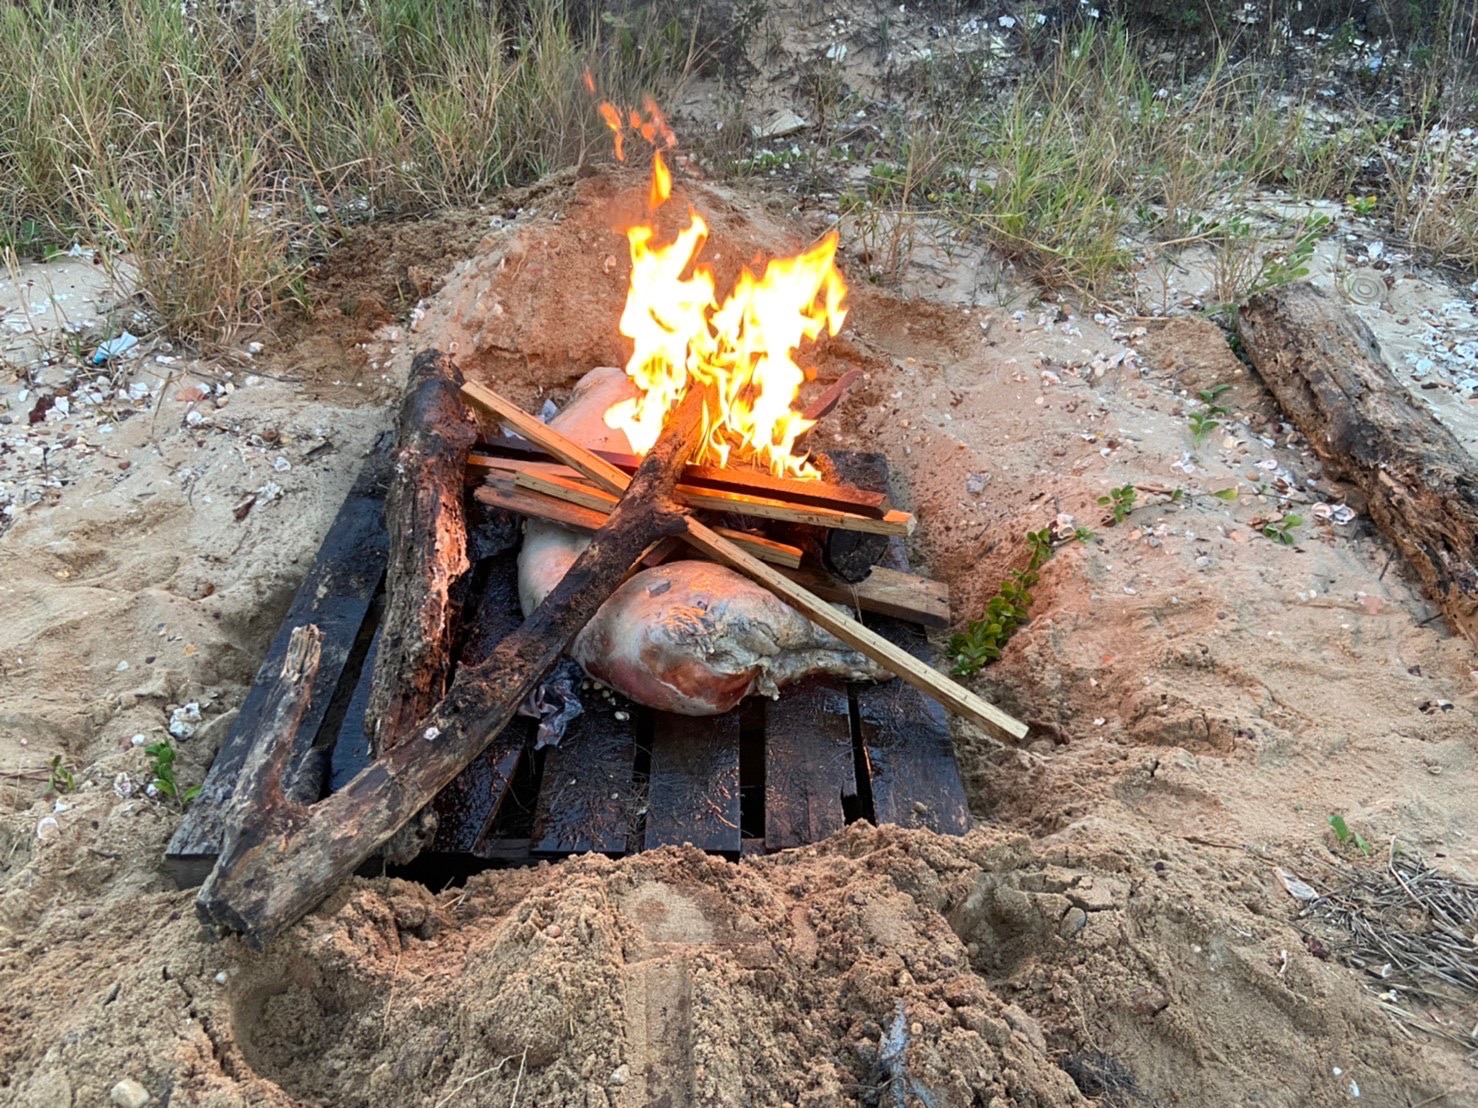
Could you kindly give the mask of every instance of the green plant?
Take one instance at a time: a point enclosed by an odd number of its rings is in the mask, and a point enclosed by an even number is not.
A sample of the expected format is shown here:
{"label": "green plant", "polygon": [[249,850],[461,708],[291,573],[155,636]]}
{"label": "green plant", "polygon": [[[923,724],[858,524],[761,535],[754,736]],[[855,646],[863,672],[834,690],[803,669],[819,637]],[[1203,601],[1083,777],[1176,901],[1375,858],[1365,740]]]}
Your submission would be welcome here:
{"label": "green plant", "polygon": [[63,762],[62,755],[58,754],[53,757],[49,767],[48,790],[57,794],[65,794],[74,791],[76,787],[76,779],[75,772]]}
{"label": "green plant", "polygon": [[1118,488],[1111,489],[1109,494],[1096,499],[1099,505],[1108,507],[1110,513],[1104,520],[1105,526],[1112,526],[1123,522],[1134,509],[1137,499],[1136,487],[1131,483]]}
{"label": "green plant", "polygon": [[1292,546],[1297,542],[1297,537],[1292,533],[1292,529],[1304,523],[1300,515],[1290,513],[1262,522],[1259,526],[1260,533],[1265,537],[1283,545]]}
{"label": "green plant", "polygon": [[986,665],[1000,657],[1002,648],[1018,627],[1026,622],[1032,599],[1031,590],[1038,581],[1040,568],[1054,553],[1055,535],[1050,527],[1026,534],[1029,551],[1027,566],[1012,570],[1010,576],[1002,582],[996,595],[989,600],[984,616],[969,625],[965,631],[950,638],[949,649],[957,676],[972,676]]}
{"label": "green plant", "polygon": [[1374,195],[1365,196],[1356,196],[1352,194],[1346,196],[1346,203],[1355,215],[1365,217],[1373,215],[1377,209],[1378,201]]}
{"label": "green plant", "polygon": [[1357,832],[1350,830],[1343,816],[1339,814],[1332,814],[1327,817],[1327,822],[1332,829],[1338,844],[1344,846],[1351,843],[1368,856],[1371,852],[1370,844]]}
{"label": "green plant", "polygon": [[187,807],[200,792],[201,786],[197,784],[181,791],[175,777],[174,768],[176,752],[173,746],[165,740],[147,745],[143,749],[149,763],[149,769],[152,776],[151,785],[158,794],[176,801],[182,807]]}
{"label": "green plant", "polygon": [[1230,415],[1230,410],[1216,402],[1220,395],[1230,389],[1230,385],[1223,383],[1197,393],[1204,407],[1191,413],[1188,420],[1194,440],[1198,443],[1202,442],[1214,429],[1222,425],[1224,418]]}

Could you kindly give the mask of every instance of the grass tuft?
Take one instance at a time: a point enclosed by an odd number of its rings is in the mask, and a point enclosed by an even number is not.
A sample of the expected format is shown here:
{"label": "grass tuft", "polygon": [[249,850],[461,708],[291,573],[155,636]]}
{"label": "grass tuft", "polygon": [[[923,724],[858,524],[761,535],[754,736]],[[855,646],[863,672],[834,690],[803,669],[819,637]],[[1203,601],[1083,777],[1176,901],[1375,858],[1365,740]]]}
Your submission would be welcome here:
{"label": "grass tuft", "polygon": [[322,4],[182,5],[176,0],[119,0],[115,4],[20,0],[0,12],[0,232],[9,240],[64,245],[79,239],[132,258],[142,293],[166,330],[211,345],[298,301],[309,260],[349,222],[488,200],[499,191],[605,152],[607,140],[579,77],[589,67],[603,94],[630,100],[638,90],[666,94],[704,59],[696,13],[683,20],[677,5],[645,4],[638,15],[615,21],[550,0],[503,5],[489,0],[327,0]]}

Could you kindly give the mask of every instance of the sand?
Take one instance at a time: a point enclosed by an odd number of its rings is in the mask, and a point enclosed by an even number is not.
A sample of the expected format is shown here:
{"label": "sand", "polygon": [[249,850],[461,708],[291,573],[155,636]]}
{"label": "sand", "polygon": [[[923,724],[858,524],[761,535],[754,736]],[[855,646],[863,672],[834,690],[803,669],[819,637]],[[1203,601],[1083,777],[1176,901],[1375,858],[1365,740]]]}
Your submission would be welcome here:
{"label": "sand", "polygon": [[[198,782],[361,459],[387,427],[412,351],[428,344],[454,350],[466,370],[533,408],[623,352],[614,324],[626,285],[623,223],[637,176],[604,172],[559,179],[494,211],[462,214],[351,242],[317,281],[317,321],[249,359],[159,364],[156,349],[124,365],[109,386],[148,385],[128,418],[29,413],[39,395],[86,388],[53,366],[37,380],[0,381],[0,481],[24,494],[0,540],[0,1101],[19,1106],[101,1105],[124,1077],[173,1105],[1043,1105],[1263,1105],[1473,1103],[1478,1079],[1458,1048],[1392,1021],[1358,974],[1304,941],[1275,865],[1325,890],[1352,868],[1381,864],[1335,844],[1325,818],[1337,811],[1382,853],[1396,840],[1461,878],[1478,875],[1472,804],[1478,682],[1471,649],[1445,628],[1349,491],[1330,482],[1211,323],[1098,318],[1012,290],[961,299],[957,282],[906,299],[855,279],[848,328],[818,356],[816,390],[852,366],[866,375],[819,431],[820,445],[885,449],[919,520],[915,562],[951,584],[958,618],[974,615],[1025,553],[1024,532],[1056,522],[1091,528],[1092,542],[1066,544],[1045,568],[1029,622],[977,687],[1033,726],[1030,752],[998,753],[965,726],[956,735],[978,829],[962,839],[860,823],[819,846],[734,864],[682,849],[490,872],[443,891],[391,879],[356,879],[261,954],[205,933],[160,863],[179,808],[148,794],[143,743],[163,739],[177,708],[198,704],[199,727],[178,743],[180,780]],[[691,202],[709,216],[719,272],[808,241],[824,224],[754,196],[685,179],[671,221]],[[1252,522],[1275,507],[1255,489],[1281,480],[1300,497],[1296,546],[1266,540]],[[1220,382],[1233,419],[1201,444],[1187,430],[1188,396]],[[1152,488],[1124,523],[1105,527],[1097,498],[1126,482]],[[75,771],[77,789],[57,796],[46,781],[54,755]],[[1415,1021],[1475,1021],[1473,1011],[1411,1009]],[[1204,494],[1237,485],[1232,503]]]}

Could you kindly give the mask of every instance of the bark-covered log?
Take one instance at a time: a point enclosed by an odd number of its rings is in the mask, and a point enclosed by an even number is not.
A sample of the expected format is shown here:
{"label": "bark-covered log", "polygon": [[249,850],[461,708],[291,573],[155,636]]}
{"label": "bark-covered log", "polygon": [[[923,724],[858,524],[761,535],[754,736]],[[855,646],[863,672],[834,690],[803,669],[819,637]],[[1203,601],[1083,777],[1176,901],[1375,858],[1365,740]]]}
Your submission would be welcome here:
{"label": "bark-covered log", "polygon": [[1339,304],[1306,285],[1297,285],[1253,297],[1238,314],[1237,329],[1245,350],[1291,422],[1307,436],[1329,475],[1356,484],[1366,496],[1372,520],[1398,547],[1456,630],[1478,643],[1478,467],[1459,441],[1400,383],[1385,363],[1370,328]]}
{"label": "bark-covered log", "polygon": [[493,740],[577,633],[631,571],[652,541],[682,532],[686,516],[669,497],[677,474],[700,438],[702,397],[694,390],[670,419],[667,431],[642,464],[621,502],[568,572],[521,627],[502,640],[486,662],[459,670],[446,698],[416,724],[409,740],[395,745],[333,795],[312,806],[283,803],[273,824],[243,820],[196,900],[201,921],[237,932],[258,948],[313,908],[426,804]]}
{"label": "bark-covered log", "polygon": [[469,570],[463,484],[468,453],[478,433],[460,394],[463,378],[450,357],[433,349],[416,355],[400,413],[386,511],[390,545],[386,582],[386,606],[366,717],[366,729],[376,755],[404,741],[414,726],[444,696],[451,666],[452,635],[461,598],[458,589]]}

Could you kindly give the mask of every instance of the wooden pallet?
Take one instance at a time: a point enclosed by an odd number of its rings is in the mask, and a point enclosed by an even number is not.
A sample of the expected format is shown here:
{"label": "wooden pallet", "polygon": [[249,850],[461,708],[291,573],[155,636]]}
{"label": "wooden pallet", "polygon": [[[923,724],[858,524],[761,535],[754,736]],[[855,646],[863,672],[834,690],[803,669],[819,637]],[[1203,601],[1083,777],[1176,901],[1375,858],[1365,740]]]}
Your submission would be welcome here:
{"label": "wooden pallet", "polygon": [[[697,718],[670,715],[584,693],[584,709],[558,746],[532,751],[533,720],[518,718],[438,798],[435,842],[410,869],[431,876],[453,876],[500,862],[522,862],[588,852],[618,855],[684,842],[731,857],[818,842],[857,818],[961,834],[972,825],[945,713],[939,705],[902,681],[850,686],[834,679],[814,679],[770,701],[755,697],[723,717]],[[221,840],[222,818],[244,755],[261,722],[262,703],[293,628],[313,621],[324,631],[324,658],[289,776],[296,796],[310,799],[336,790],[369,762],[364,714],[378,637],[386,543],[383,507],[384,455],[375,455],[350,493],[294,601],[198,797],[169,845],[166,864],[181,887],[196,885],[209,873]],[[463,645],[464,661],[483,656],[518,623],[515,556],[510,550],[480,562],[474,580],[481,636]],[[895,619],[867,616],[865,622],[922,659],[930,656],[922,628]]]}

